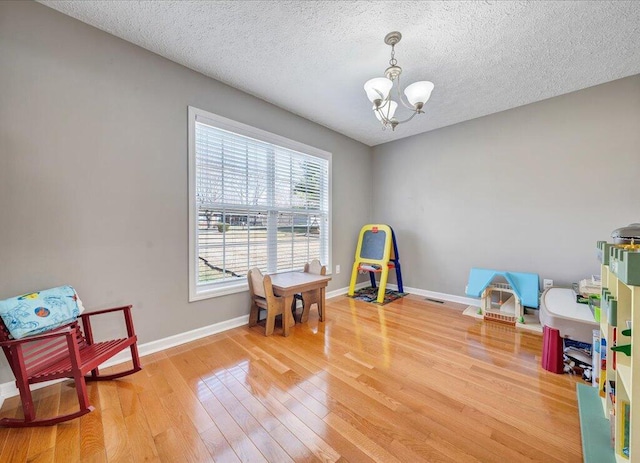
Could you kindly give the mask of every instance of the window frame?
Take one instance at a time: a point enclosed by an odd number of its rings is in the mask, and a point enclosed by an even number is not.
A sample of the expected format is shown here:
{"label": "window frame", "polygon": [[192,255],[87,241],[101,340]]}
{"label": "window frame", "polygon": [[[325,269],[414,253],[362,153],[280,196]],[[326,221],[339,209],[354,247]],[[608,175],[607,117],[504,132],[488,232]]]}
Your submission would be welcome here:
{"label": "window frame", "polygon": [[203,122],[214,127],[302,153],[308,155],[324,159],[328,162],[328,186],[327,197],[328,201],[327,226],[327,268],[331,270],[332,242],[332,153],[287,138],[273,133],[244,124],[188,105],[188,206],[189,236],[188,240],[189,264],[189,302],[228,295],[249,290],[246,280],[233,282],[219,283],[210,283],[206,285],[198,285],[198,258],[196,254],[198,235],[198,206],[196,200],[196,121]]}

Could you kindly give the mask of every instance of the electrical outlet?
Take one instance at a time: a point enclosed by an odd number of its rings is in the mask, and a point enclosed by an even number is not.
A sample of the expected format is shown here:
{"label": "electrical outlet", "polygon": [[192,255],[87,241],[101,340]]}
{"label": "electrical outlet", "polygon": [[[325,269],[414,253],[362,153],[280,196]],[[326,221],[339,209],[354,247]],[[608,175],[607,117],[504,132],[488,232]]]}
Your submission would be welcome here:
{"label": "electrical outlet", "polygon": [[543,289],[547,289],[553,287],[553,280],[551,279],[544,279],[543,282]]}
{"label": "electrical outlet", "polygon": [[335,266],[335,273],[338,274],[340,273],[341,269],[339,264]]}

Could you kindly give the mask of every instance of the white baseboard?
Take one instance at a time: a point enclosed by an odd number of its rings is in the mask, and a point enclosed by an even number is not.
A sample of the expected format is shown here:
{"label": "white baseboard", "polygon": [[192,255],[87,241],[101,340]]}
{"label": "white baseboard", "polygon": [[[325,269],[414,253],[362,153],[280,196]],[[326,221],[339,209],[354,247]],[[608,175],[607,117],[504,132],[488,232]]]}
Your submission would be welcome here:
{"label": "white baseboard", "polygon": [[[326,293],[325,296],[328,299],[347,294],[349,289],[348,287],[344,287],[336,290],[331,291]],[[366,287],[370,285],[370,282],[367,281],[356,284],[355,289],[360,289]]]}
{"label": "white baseboard", "polygon": [[[460,296],[437,292],[416,288],[404,286],[404,292],[437,300],[458,303],[466,305],[479,305],[479,299]],[[326,298],[331,298],[344,295],[348,292],[348,288],[343,288],[326,293]],[[355,289],[359,289],[370,286],[370,281],[365,281],[356,285]],[[398,289],[397,284],[388,283],[387,285],[388,289],[397,291]]]}
{"label": "white baseboard", "polygon": [[[139,355],[142,357],[211,335],[248,324],[248,314],[211,325],[146,343],[138,345]],[[409,293],[434,299],[470,305],[478,305],[478,299],[464,297],[404,286],[404,290]],[[19,394],[14,381],[0,384],[0,408],[5,399]],[[129,349],[121,352],[103,364],[102,368],[113,366],[131,360]],[[326,293],[326,299],[344,295],[348,292],[348,287],[335,290]],[[64,380],[56,380],[48,382],[39,383],[32,386],[32,391],[47,386]],[[356,285],[356,290],[371,285],[367,280]],[[388,284],[389,289],[397,290],[397,286],[393,284]]]}
{"label": "white baseboard", "polygon": [[[155,353],[173,347],[234,328],[248,324],[249,314],[236,318],[217,323],[211,325],[146,343],[138,345],[138,350],[141,357]],[[14,381],[0,384],[0,408],[5,399],[11,397],[18,395],[19,393]],[[100,368],[105,368],[129,361],[131,359],[130,350],[126,349],[102,364]],[[34,390],[66,380],[60,379],[32,385],[31,389]]]}
{"label": "white baseboard", "polygon": [[[432,299],[463,304],[468,306],[469,305],[479,305],[479,299],[472,298],[454,295],[416,288],[404,286],[404,291],[408,293]],[[391,289],[397,290],[397,286],[393,284],[386,285]]]}
{"label": "white baseboard", "polygon": [[[207,326],[154,341],[138,345],[139,355],[142,357],[186,343],[190,342],[215,334],[248,324],[249,320],[248,314],[236,318],[224,321]],[[130,352],[128,349],[121,352],[100,366],[104,368],[125,362],[131,359]]]}
{"label": "white baseboard", "polygon": [[[460,296],[437,292],[416,288],[404,286],[404,292],[437,300],[458,303],[466,305],[479,305],[479,299]],[[348,292],[348,287],[343,288],[326,293],[326,298],[331,298],[344,295]],[[355,288],[358,289],[364,288],[370,286],[369,280],[356,284]],[[397,291],[398,289],[397,284],[387,283],[388,290],[389,289]]]}

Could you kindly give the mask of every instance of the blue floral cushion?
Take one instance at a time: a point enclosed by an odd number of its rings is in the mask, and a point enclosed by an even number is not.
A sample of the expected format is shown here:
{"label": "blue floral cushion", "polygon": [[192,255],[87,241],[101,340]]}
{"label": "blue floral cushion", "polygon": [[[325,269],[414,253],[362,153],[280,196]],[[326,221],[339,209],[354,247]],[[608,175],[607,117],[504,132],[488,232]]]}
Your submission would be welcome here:
{"label": "blue floral cushion", "polygon": [[20,339],[30,335],[41,333],[74,321],[83,310],[82,304],[73,287],[69,286],[61,286],[0,301],[0,316],[11,335],[15,339]]}

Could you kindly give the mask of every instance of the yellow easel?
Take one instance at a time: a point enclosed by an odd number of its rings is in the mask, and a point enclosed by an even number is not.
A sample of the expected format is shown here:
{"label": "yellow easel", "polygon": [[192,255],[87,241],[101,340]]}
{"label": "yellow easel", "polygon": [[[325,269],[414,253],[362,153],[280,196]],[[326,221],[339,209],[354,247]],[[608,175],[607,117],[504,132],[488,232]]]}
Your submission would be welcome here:
{"label": "yellow easel", "polygon": [[376,288],[375,273],[380,273],[380,279],[377,300],[378,303],[383,303],[387,284],[389,269],[396,268],[397,283],[399,292],[403,292],[401,272],[395,235],[391,227],[385,224],[367,224],[361,229],[355,254],[355,261],[353,265],[351,280],[348,295],[353,296],[355,292],[355,288],[357,277],[359,271],[365,271],[369,272],[372,287]]}

